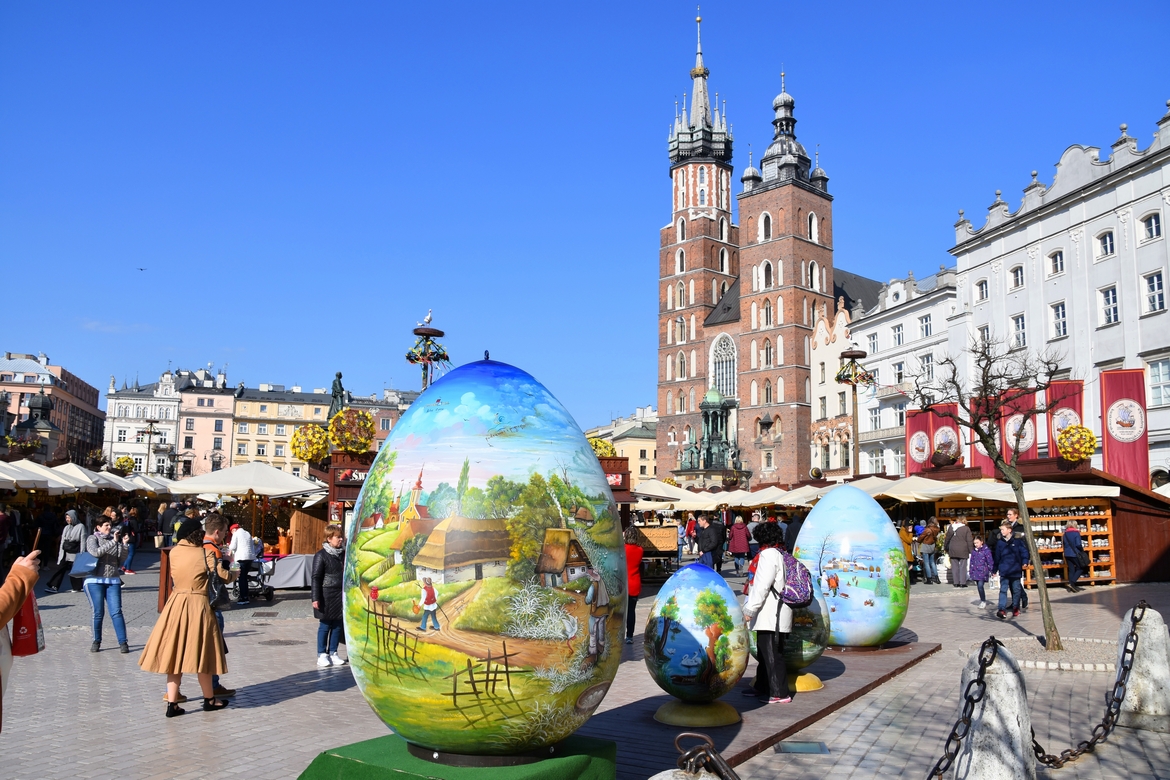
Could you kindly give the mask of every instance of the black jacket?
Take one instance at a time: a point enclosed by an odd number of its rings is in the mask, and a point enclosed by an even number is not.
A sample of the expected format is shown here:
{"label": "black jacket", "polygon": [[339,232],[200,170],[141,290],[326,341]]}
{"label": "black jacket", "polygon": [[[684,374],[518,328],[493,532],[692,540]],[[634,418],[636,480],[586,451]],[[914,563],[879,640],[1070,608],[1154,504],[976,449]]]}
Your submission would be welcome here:
{"label": "black jacket", "polygon": [[698,538],[699,548],[701,552],[714,552],[723,546],[725,533],[724,526],[720,523],[711,522],[706,529],[700,528]]}
{"label": "black jacket", "polygon": [[787,551],[792,552],[795,548],[797,540],[803,524],[803,517],[791,520],[787,525],[784,538],[784,544]]}
{"label": "black jacket", "polygon": [[320,609],[314,609],[314,617],[320,620],[339,620],[343,618],[342,590],[342,581],[344,566],[344,552],[340,555],[333,555],[320,548],[314,556],[312,567],[311,586],[312,601],[318,602]]}

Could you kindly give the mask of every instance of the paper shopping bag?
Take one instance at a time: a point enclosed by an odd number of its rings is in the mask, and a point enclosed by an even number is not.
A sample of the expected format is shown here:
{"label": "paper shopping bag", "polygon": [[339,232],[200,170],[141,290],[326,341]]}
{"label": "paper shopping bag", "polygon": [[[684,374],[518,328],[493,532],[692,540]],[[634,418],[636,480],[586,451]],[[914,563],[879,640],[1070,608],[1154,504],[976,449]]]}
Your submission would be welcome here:
{"label": "paper shopping bag", "polygon": [[12,654],[18,657],[29,656],[44,650],[45,646],[44,633],[36,601],[34,595],[30,592],[21,608],[13,619]]}

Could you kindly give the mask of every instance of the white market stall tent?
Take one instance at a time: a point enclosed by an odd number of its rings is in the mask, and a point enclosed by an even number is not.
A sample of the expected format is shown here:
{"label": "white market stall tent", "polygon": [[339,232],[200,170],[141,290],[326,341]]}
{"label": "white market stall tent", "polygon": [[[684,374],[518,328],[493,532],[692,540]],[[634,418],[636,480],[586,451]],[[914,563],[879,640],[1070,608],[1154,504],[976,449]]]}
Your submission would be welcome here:
{"label": "white market stall tent", "polygon": [[178,495],[212,494],[230,496],[244,496],[250,494],[272,498],[287,497],[320,492],[324,488],[321,483],[300,478],[260,462],[255,461],[174,482],[167,490]]}

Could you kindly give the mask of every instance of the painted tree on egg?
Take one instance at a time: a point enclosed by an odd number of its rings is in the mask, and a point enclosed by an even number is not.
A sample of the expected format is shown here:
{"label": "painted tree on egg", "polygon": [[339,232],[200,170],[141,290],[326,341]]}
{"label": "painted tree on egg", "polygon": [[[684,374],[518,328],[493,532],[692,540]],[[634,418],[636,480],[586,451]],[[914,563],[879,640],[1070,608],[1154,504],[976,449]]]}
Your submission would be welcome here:
{"label": "painted tree on egg", "polygon": [[706,652],[708,662],[701,671],[700,680],[708,683],[712,676],[723,671],[730,654],[729,640],[724,634],[733,630],[734,625],[723,596],[710,589],[706,589],[697,597],[694,615],[695,624],[705,632],[708,641]]}

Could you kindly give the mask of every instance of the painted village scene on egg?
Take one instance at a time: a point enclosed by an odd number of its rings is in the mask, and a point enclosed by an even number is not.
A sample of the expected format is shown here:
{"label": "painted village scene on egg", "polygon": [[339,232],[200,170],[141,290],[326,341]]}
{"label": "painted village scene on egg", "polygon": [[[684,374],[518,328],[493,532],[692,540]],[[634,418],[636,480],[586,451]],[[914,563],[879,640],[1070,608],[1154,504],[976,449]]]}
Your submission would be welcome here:
{"label": "painted village scene on egg", "polygon": [[350,662],[369,704],[387,724],[412,743],[451,752],[505,753],[555,743],[579,727],[601,701],[618,667],[626,597],[621,528],[604,475],[585,438],[563,407],[535,379],[510,366],[485,360],[453,370],[428,389],[401,419],[371,468],[353,516],[344,588]]}

